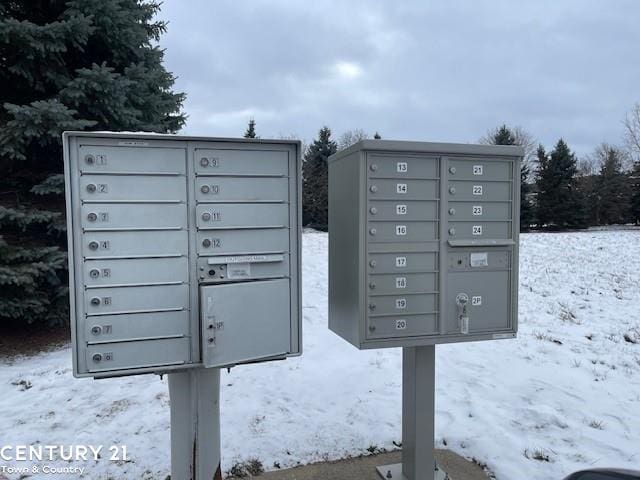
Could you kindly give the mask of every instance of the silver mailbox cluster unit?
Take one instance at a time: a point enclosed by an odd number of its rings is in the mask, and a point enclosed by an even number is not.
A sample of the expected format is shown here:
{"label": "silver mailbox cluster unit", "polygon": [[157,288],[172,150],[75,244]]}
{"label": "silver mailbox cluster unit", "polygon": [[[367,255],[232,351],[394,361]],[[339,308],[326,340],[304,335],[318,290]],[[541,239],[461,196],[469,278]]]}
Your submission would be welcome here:
{"label": "silver mailbox cluster unit", "polygon": [[365,140],[329,158],[329,326],[336,333],[359,348],[408,347],[460,341],[513,338],[517,331],[517,306],[520,161],[523,154],[521,147],[510,147]]}
{"label": "silver mailbox cluster unit", "polygon": [[109,376],[168,371],[200,366],[219,367],[296,355],[301,351],[300,310],[300,146],[298,142],[200,138],[169,135],[65,132],[64,140],[74,365],[75,376]]}

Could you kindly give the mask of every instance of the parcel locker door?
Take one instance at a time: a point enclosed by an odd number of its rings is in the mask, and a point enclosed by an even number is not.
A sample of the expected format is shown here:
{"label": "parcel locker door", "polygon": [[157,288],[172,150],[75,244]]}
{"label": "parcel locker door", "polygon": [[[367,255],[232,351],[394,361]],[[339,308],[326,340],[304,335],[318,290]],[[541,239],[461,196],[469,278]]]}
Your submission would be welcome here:
{"label": "parcel locker door", "polygon": [[208,367],[221,367],[273,357],[283,356],[291,351],[290,279],[273,280],[208,286],[201,287],[200,293],[203,339],[203,363]]}

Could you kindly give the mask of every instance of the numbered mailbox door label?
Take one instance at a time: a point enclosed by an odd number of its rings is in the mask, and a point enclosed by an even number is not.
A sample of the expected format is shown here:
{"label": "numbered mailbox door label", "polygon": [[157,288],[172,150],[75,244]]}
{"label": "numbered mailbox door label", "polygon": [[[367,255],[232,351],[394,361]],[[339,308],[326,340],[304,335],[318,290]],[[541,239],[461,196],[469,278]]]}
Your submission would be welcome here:
{"label": "numbered mailbox door label", "polygon": [[483,166],[481,165],[473,165],[473,175],[483,175]]}
{"label": "numbered mailbox door label", "polygon": [[399,215],[406,215],[407,213],[407,205],[405,204],[400,204],[396,205],[396,214]]}
{"label": "numbered mailbox door label", "polygon": [[408,190],[407,185],[406,183],[398,183],[396,186],[396,192],[399,194],[406,194]]}
{"label": "numbered mailbox door label", "polygon": [[407,305],[407,303],[406,298],[399,298],[395,300],[395,308],[401,310],[406,309]]}
{"label": "numbered mailbox door label", "polygon": [[408,166],[407,162],[397,162],[397,172],[400,173],[404,173],[408,172]]}
{"label": "numbered mailbox door label", "polygon": [[405,319],[398,319],[397,321],[396,319],[395,326],[396,330],[406,330],[407,326],[407,323]]}
{"label": "numbered mailbox door label", "polygon": [[482,235],[482,226],[480,225],[473,225],[472,228],[472,234],[476,236],[478,236]]}
{"label": "numbered mailbox door label", "polygon": [[396,235],[399,236],[405,236],[407,233],[407,229],[406,225],[396,225]]}
{"label": "numbered mailbox door label", "polygon": [[482,304],[482,296],[472,296],[472,302],[471,302],[473,306],[481,306]]}
{"label": "numbered mailbox door label", "polygon": [[395,281],[396,287],[396,288],[401,289],[406,288],[407,284],[406,277],[396,277]]}
{"label": "numbered mailbox door label", "polygon": [[395,262],[397,268],[402,268],[407,266],[407,257],[405,256],[399,256],[401,257],[396,257]]}
{"label": "numbered mailbox door label", "polygon": [[475,216],[482,216],[483,214],[483,207],[481,206],[475,206],[475,204],[472,208],[472,214]]}
{"label": "numbered mailbox door label", "polygon": [[472,193],[475,195],[479,196],[483,195],[483,186],[481,185],[473,185]]}

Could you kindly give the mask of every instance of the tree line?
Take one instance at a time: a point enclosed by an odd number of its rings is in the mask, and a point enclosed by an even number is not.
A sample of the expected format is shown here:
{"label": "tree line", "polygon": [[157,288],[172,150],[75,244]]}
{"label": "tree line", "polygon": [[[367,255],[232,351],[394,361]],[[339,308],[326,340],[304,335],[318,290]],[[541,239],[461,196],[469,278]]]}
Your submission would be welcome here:
{"label": "tree line", "polygon": [[[560,138],[550,150],[535,142],[534,137],[520,127],[497,126],[480,139],[480,143],[496,145],[519,145],[525,148],[525,156],[521,165],[520,225],[522,231],[583,229],[592,226],[620,224],[640,224],[640,104],[636,104],[625,121],[625,145],[617,146],[604,143],[595,148],[593,153],[579,160],[565,140]],[[337,141],[333,140],[330,128],[324,125],[319,131],[317,137],[305,148],[303,162],[303,224],[307,226],[326,231],[328,224],[328,175],[327,160],[330,155],[364,138],[369,138],[368,134],[360,129],[347,131]],[[377,131],[374,138],[381,138]]]}

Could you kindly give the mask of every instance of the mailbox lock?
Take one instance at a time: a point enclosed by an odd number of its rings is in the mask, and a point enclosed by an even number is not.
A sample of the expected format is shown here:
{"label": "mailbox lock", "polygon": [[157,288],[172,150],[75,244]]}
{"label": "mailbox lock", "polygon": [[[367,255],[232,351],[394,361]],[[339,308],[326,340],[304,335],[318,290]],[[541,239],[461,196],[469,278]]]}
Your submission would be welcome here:
{"label": "mailbox lock", "polygon": [[209,276],[215,276],[216,274],[216,273],[215,269],[210,269],[208,272]]}
{"label": "mailbox lock", "polygon": [[85,162],[90,165],[93,165],[95,162],[95,158],[94,156],[89,154],[85,156]]}
{"label": "mailbox lock", "polygon": [[90,193],[92,193],[96,192],[97,188],[97,187],[95,184],[91,183],[86,186],[86,190]]}
{"label": "mailbox lock", "polygon": [[459,293],[456,297],[455,301],[456,301],[457,310],[459,327],[462,334],[469,334],[469,319],[467,309],[469,298],[466,293]]}
{"label": "mailbox lock", "polygon": [[375,325],[369,325],[369,331],[374,332],[376,329]]}
{"label": "mailbox lock", "polygon": [[208,342],[210,343],[214,343],[214,338],[210,337],[209,339],[208,337]]}
{"label": "mailbox lock", "polygon": [[377,232],[378,231],[374,228],[371,228],[369,231],[372,236],[375,236]]}
{"label": "mailbox lock", "polygon": [[376,193],[378,191],[378,187],[376,185],[372,185],[370,188],[370,190],[372,193]]}
{"label": "mailbox lock", "polygon": [[207,167],[209,165],[209,161],[208,158],[204,157],[203,156],[200,160],[200,165],[204,167]]}
{"label": "mailbox lock", "polygon": [[373,215],[377,214],[377,208],[373,207],[370,208],[370,213]]}
{"label": "mailbox lock", "polygon": [[97,353],[92,356],[92,360],[96,363],[98,363],[102,361],[102,354],[98,353]]}
{"label": "mailbox lock", "polygon": [[208,324],[208,329],[213,329],[214,327],[214,325],[212,324]]}
{"label": "mailbox lock", "polygon": [[456,172],[456,168],[453,166],[452,165],[449,169],[449,171],[451,174],[455,174]]}
{"label": "mailbox lock", "polygon": [[201,217],[203,221],[209,221],[211,218],[211,214],[209,212],[206,212],[202,213]]}
{"label": "mailbox lock", "polygon": [[211,188],[207,185],[202,185],[200,189],[203,194],[205,194],[209,193],[210,189]]}
{"label": "mailbox lock", "polygon": [[202,242],[203,247],[208,248],[211,246],[211,240],[209,239],[204,239]]}
{"label": "mailbox lock", "polygon": [[456,212],[455,208],[450,208],[449,210],[449,214],[451,215],[455,215]]}
{"label": "mailbox lock", "polygon": [[378,167],[377,164],[371,164],[370,166],[370,170],[374,172],[377,171]]}
{"label": "mailbox lock", "polygon": [[376,288],[376,284],[374,282],[370,282],[372,283],[369,283],[369,287],[372,291],[373,290]]}
{"label": "mailbox lock", "polygon": [[96,325],[91,328],[91,333],[96,336],[101,334],[102,333],[102,329],[101,326]]}
{"label": "mailbox lock", "polygon": [[378,263],[374,260],[371,260],[369,263],[372,268],[375,268],[377,264]]}
{"label": "mailbox lock", "polygon": [[98,278],[100,274],[100,271],[97,269],[91,269],[89,273],[90,277],[93,278]]}
{"label": "mailbox lock", "polygon": [[455,235],[456,232],[455,228],[451,227],[448,231],[450,235]]}
{"label": "mailbox lock", "polygon": [[376,305],[374,304],[369,304],[369,309],[373,311],[376,309]]}
{"label": "mailbox lock", "polygon": [[450,187],[449,190],[450,194],[453,194],[451,195],[455,194],[456,190],[455,187]]}
{"label": "mailbox lock", "polygon": [[92,222],[95,222],[97,219],[97,214],[92,212],[87,215],[87,219]]}
{"label": "mailbox lock", "polygon": [[97,306],[101,304],[100,298],[96,297],[92,297],[90,301],[91,305]]}
{"label": "mailbox lock", "polygon": [[89,243],[89,249],[93,250],[97,250],[99,247],[99,246],[98,242],[93,241]]}

